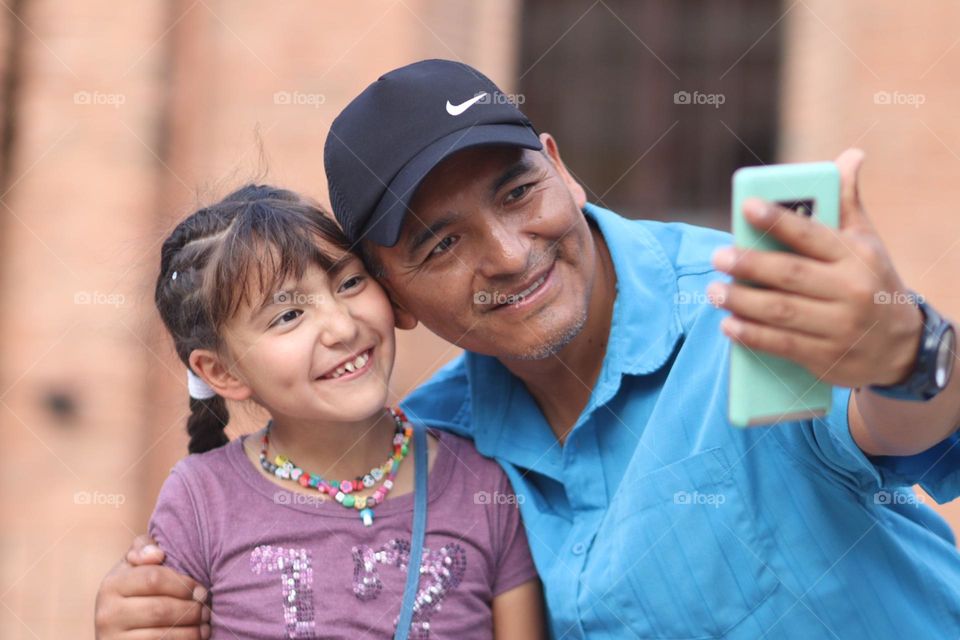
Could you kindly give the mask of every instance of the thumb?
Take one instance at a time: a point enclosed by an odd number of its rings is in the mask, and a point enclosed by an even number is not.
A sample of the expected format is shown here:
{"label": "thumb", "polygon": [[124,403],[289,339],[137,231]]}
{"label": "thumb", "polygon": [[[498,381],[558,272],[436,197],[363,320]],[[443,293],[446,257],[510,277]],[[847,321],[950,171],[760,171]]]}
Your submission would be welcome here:
{"label": "thumb", "polygon": [[865,157],[865,153],[861,149],[851,148],[841,153],[835,161],[840,174],[841,184],[841,217],[840,224],[841,228],[847,228],[861,226],[869,227],[871,226],[860,200],[859,189],[859,173]]}
{"label": "thumb", "polygon": [[141,535],[136,537],[126,555],[126,561],[131,565],[136,566],[150,564],[162,564],[165,556],[164,552],[158,546],[153,538],[148,535]]}

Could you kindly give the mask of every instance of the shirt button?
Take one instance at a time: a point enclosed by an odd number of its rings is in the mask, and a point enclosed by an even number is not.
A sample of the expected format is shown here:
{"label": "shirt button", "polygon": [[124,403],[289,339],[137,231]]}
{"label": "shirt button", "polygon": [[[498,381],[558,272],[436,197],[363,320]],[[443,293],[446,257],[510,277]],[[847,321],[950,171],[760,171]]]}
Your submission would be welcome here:
{"label": "shirt button", "polygon": [[586,545],[578,542],[578,543],[574,544],[572,548],[572,552],[576,555],[580,555],[584,553],[586,549]]}

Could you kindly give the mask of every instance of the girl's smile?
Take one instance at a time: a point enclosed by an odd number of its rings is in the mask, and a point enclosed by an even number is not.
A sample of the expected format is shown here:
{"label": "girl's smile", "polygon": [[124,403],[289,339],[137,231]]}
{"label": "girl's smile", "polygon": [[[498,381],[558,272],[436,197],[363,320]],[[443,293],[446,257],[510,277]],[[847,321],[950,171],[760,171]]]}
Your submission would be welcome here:
{"label": "girl's smile", "polygon": [[369,372],[373,366],[373,359],[372,357],[375,347],[370,347],[354,357],[347,358],[324,374],[317,378],[318,381],[350,381],[362,376]]}

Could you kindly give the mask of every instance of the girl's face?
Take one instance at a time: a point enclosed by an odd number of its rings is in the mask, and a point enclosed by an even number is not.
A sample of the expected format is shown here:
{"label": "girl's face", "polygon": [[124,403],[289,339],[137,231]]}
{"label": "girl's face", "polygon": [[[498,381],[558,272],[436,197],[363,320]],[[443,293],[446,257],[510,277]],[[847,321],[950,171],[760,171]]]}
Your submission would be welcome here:
{"label": "girl's face", "polygon": [[390,303],[383,289],[365,270],[360,259],[350,253],[339,251],[340,257],[328,274],[316,265],[310,265],[299,282],[287,281],[279,292],[266,292],[265,297],[252,296],[253,304],[244,304],[225,328],[224,338],[229,356],[228,368],[249,388],[250,397],[269,410],[275,421],[316,421],[346,423],[362,421],[380,412],[387,403],[389,382],[395,355],[394,318]]}

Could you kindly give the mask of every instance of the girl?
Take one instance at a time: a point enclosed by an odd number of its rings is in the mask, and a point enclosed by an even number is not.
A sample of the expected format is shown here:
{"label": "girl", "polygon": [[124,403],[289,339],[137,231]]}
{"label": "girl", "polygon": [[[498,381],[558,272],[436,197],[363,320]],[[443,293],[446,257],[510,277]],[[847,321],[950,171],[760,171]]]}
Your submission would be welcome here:
{"label": "girl", "polygon": [[[420,557],[411,557],[414,486],[413,428],[399,409],[385,409],[395,350],[392,309],[385,292],[366,272],[334,222],[318,206],[288,191],[251,184],[180,222],[163,245],[154,301],[188,371],[191,415],[187,422],[190,456],[178,462],[163,486],[148,529],[166,553],[166,563],[210,589],[214,638],[390,638],[395,632],[410,563],[414,563],[411,625],[402,629],[412,638],[535,638],[543,636],[541,593],[510,484],[495,462],[482,458],[467,441],[445,433],[430,433],[423,462],[429,470],[426,532]],[[271,418],[260,432],[229,441],[223,430],[229,419],[225,400],[256,402]]]}

